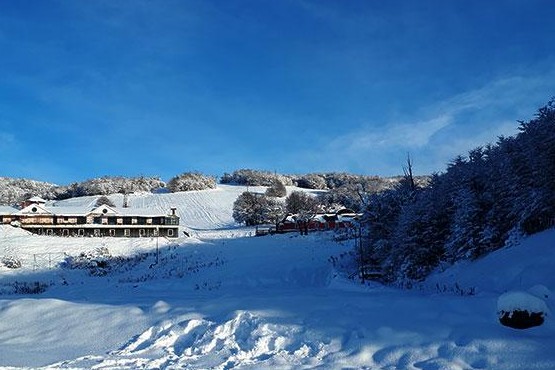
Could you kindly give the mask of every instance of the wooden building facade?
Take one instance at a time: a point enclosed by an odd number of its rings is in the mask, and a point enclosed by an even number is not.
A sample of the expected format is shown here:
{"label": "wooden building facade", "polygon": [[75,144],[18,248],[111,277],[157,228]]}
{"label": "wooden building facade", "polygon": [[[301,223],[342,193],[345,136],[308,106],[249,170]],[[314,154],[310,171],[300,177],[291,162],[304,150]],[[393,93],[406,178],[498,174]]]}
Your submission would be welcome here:
{"label": "wooden building facade", "polygon": [[147,209],[136,209],[128,208],[118,209],[106,205],[102,205],[89,210],[77,207],[48,207],[40,201],[32,201],[27,203],[25,207],[21,209],[6,207],[0,208],[0,224],[10,224],[40,235],[106,237],[153,237],[158,236],[172,238],[178,237],[179,229],[179,218],[176,214],[176,209],[172,208],[168,214],[160,214]]}

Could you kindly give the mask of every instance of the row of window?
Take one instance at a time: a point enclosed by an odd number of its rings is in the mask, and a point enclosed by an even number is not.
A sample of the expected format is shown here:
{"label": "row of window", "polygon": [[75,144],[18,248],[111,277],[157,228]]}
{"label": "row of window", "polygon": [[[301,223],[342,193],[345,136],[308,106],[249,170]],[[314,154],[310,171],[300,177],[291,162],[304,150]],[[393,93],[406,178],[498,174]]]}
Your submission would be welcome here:
{"label": "row of window", "polygon": [[[85,236],[85,230],[83,229],[77,229],[77,236]],[[102,235],[99,229],[93,229],[93,235],[99,237]],[[50,236],[54,234],[53,229],[46,229],[44,232],[45,234]],[[62,229],[62,236],[69,236],[70,234],[69,229]],[[109,229],[109,236],[116,237],[116,229]],[[124,236],[127,237],[131,236],[131,229],[124,229]],[[139,236],[147,236],[146,229],[139,229]],[[174,236],[174,229],[167,229],[167,236],[171,237]],[[152,230],[152,236],[158,236],[158,230],[154,229],[156,230]],[[43,234],[43,230],[38,228],[37,232],[39,235]]]}

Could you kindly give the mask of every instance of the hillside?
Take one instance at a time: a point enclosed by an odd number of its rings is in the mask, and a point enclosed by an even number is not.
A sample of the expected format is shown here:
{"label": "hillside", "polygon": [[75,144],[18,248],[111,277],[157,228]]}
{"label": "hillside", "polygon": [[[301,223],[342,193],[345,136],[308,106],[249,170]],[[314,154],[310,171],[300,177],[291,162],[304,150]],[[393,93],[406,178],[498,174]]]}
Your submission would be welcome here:
{"label": "hillside", "polygon": [[[502,327],[496,320],[496,300],[500,293],[512,289],[526,289],[538,283],[554,288],[552,275],[555,265],[555,230],[550,230],[524,240],[520,245],[497,251],[474,263],[458,265],[432,277],[418,289],[410,291],[393,289],[374,284],[364,286],[343,277],[330,263],[330,259],[352,250],[353,240],[337,244],[330,233],[302,236],[291,234],[262,237],[247,237],[253,230],[235,225],[231,216],[231,204],[245,188],[236,186],[219,186],[214,190],[167,194],[134,194],[128,199],[131,207],[149,207],[161,210],[177,206],[185,228],[193,231],[193,237],[158,241],[158,265],[155,239],[63,238],[37,236],[6,226],[0,227],[0,255],[28,256],[20,270],[0,269],[0,365],[19,368],[126,369],[207,369],[260,368],[479,369],[555,368],[555,326],[550,315],[544,326],[522,331]],[[74,256],[105,246],[113,256],[105,259],[107,268],[78,265],[76,258],[58,265],[57,253],[64,252]],[[15,294],[11,290],[16,282],[40,283],[46,290],[40,294]],[[94,203],[96,196],[62,200],[62,205]],[[455,286],[476,288],[475,295],[460,295]],[[110,196],[117,205],[123,200],[117,194]],[[43,259],[35,264],[34,254]]]}
{"label": "hillside", "polygon": [[[133,193],[128,195],[128,205],[132,208],[145,208],[154,209],[159,212],[168,212],[171,207],[176,207],[181,220],[181,225],[184,229],[203,236],[218,230],[225,230],[239,227],[232,217],[232,210],[233,204],[239,195],[246,191],[264,193],[267,187],[259,186],[252,186],[224,185],[220,184],[216,189],[173,193]],[[60,201],[51,202],[55,205],[64,206],[93,206],[99,196],[86,196]],[[117,207],[121,207],[123,203],[123,194],[113,194],[108,197]],[[320,191],[303,189],[290,186],[287,188],[288,194],[296,190],[300,190],[317,194]]]}

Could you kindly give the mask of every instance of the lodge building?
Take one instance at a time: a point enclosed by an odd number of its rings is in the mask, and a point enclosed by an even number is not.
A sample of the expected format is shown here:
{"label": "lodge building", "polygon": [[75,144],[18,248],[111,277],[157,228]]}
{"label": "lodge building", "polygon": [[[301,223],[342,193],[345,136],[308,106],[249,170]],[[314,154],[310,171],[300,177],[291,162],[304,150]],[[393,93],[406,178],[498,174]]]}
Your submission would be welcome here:
{"label": "lodge building", "polygon": [[132,208],[118,208],[107,205],[102,205],[92,208],[47,206],[45,200],[37,197],[33,197],[23,203],[21,209],[10,207],[0,207],[0,224],[7,224],[20,227],[38,235],[108,237],[153,237],[157,236],[173,238],[178,238],[179,218],[176,214],[176,208],[172,208],[168,214],[161,214],[150,209]]}

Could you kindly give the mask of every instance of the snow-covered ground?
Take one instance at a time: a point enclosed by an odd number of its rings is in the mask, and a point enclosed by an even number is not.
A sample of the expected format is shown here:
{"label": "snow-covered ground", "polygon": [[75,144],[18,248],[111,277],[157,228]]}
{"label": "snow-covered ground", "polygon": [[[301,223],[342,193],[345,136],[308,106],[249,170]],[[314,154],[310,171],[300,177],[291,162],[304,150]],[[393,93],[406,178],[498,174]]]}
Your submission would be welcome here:
{"label": "snow-covered ground", "polygon": [[[23,260],[22,269],[0,268],[0,341],[0,365],[7,367],[40,368],[150,369],[313,368],[336,369],[555,369],[555,326],[550,315],[543,326],[525,330],[515,330],[500,325],[497,320],[497,298],[508,290],[525,290],[540,283],[553,291],[555,264],[555,229],[524,240],[520,245],[496,252],[474,263],[462,263],[433,276],[417,290],[398,290],[374,284],[364,286],[342,277],[328,260],[352,249],[352,242],[336,243],[331,234],[250,236],[252,229],[241,228],[232,221],[231,205],[245,187],[219,186],[216,190],[170,194],[139,194],[129,197],[131,207],[150,207],[165,211],[171,206],[177,207],[186,230],[193,231],[193,237],[174,240],[90,238],[61,238],[30,235],[22,230],[0,227],[0,257],[8,255]],[[113,255],[140,256],[119,261],[107,274],[92,274],[86,269],[61,268],[57,263],[64,253],[74,255],[105,246]],[[24,295],[9,292],[15,281],[33,286],[37,281],[46,289],[42,294]],[[65,200],[64,205],[94,203],[95,196]],[[113,198],[117,206],[122,200],[116,194]],[[547,306],[553,306],[552,297],[548,297]]]}

